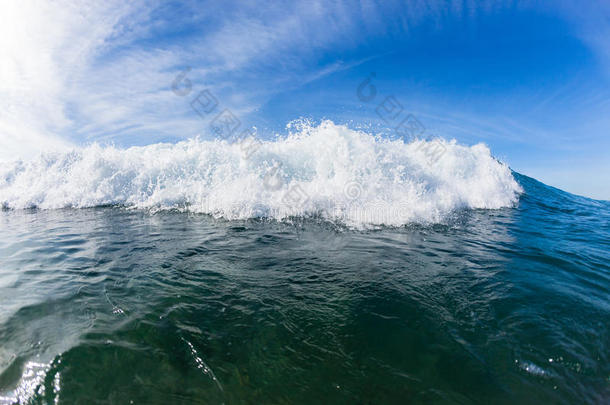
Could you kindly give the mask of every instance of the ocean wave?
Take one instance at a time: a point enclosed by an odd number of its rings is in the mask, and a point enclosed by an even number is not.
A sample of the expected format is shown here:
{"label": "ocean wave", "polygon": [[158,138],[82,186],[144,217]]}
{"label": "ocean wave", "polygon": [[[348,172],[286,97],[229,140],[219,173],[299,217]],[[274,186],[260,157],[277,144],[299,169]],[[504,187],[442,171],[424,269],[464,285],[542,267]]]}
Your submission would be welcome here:
{"label": "ocean wave", "polygon": [[317,217],[356,226],[373,224],[397,226],[408,223],[439,223],[457,209],[470,208],[495,209],[514,205],[522,191],[507,165],[496,160],[486,145],[463,146],[444,139],[405,141],[385,139],[324,120],[320,125],[302,124],[285,136],[269,141],[259,141],[252,137],[232,142],[225,140],[204,141],[197,138],[173,144],[156,144],[125,149],[93,145],[61,153],[44,154],[33,160],[0,163],[0,204],[6,209],[38,208],[43,209],[94,207],[108,205],[157,210],[175,209],[209,214],[229,219],[264,217],[281,220],[292,217]]}

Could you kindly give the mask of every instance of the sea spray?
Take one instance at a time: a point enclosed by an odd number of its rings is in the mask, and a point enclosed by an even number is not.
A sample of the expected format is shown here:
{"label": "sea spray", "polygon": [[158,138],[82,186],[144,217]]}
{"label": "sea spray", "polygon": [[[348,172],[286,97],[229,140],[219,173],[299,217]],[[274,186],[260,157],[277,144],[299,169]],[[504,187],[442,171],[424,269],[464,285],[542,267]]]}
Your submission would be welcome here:
{"label": "sea spray", "polygon": [[[69,207],[77,208],[110,205],[159,210],[176,209],[205,213],[229,219],[264,217],[280,220],[291,217],[318,217],[356,227],[373,224],[396,226],[412,222],[427,223],[442,222],[453,210],[474,208],[495,209],[514,205],[521,191],[508,166],[495,159],[486,145],[463,146],[444,140],[406,142],[384,139],[325,120],[317,126],[306,125],[284,137],[261,142],[253,154],[244,155],[242,145],[219,140],[206,141],[196,138],[174,144],[158,144],[122,149],[94,144],[65,153],[44,154],[34,160],[0,163],[0,204],[7,209],[33,208],[50,209]],[[423,142],[441,142],[445,152],[439,160],[430,161]],[[271,188],[270,172],[274,176]]]}

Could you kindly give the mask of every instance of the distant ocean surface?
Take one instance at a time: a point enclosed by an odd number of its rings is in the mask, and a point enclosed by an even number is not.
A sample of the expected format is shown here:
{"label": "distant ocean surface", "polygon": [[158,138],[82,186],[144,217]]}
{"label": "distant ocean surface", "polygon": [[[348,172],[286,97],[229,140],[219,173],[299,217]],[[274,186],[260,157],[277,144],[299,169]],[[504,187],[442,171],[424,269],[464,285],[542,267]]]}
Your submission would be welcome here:
{"label": "distant ocean surface", "polygon": [[287,138],[251,144],[199,140],[126,149],[92,146],[62,154],[47,154],[33,160],[0,164],[0,404],[22,403],[109,404],[475,404],[610,404],[610,203],[574,196],[512,171],[483,145],[468,147],[442,140],[407,143],[384,139],[326,122],[317,127],[303,127]]}

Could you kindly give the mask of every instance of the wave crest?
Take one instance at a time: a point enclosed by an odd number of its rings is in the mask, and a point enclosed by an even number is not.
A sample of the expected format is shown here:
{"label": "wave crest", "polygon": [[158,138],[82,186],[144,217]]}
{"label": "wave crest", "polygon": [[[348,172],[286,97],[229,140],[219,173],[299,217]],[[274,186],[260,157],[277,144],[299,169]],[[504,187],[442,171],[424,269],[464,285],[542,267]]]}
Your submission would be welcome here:
{"label": "wave crest", "polygon": [[15,209],[36,207],[43,209],[113,205],[152,209],[177,209],[205,213],[229,219],[268,217],[280,220],[292,216],[314,216],[351,225],[377,224],[398,225],[413,222],[440,222],[454,210],[464,208],[481,208],[494,209],[514,205],[521,191],[508,166],[494,159],[486,145],[463,146],[441,139],[406,143],[401,140],[387,140],[325,120],[319,126],[301,125],[296,132],[273,141],[260,141],[250,138],[232,143],[223,140],[205,141],[193,139],[175,144],[159,144],[123,149],[93,145],[64,153],[44,154],[34,160],[3,163],[0,167],[0,202],[4,208]]}

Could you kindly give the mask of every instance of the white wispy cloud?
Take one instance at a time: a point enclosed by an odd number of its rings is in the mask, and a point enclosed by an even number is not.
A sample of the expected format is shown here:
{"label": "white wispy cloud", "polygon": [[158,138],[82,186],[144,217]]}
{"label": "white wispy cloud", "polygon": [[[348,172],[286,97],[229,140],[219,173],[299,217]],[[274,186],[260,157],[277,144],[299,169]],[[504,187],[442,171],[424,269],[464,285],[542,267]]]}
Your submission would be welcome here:
{"label": "white wispy cloud", "polygon": [[[178,7],[171,7],[164,3],[110,1],[93,5],[84,1],[53,1],[32,0],[24,2],[8,1],[0,3],[0,43],[3,61],[0,68],[0,158],[27,156],[41,151],[65,148],[71,144],[100,140],[119,140],[129,136],[133,142],[151,142],[166,136],[189,136],[201,130],[201,123],[188,110],[187,103],[169,91],[173,79],[186,64],[193,67],[190,77],[194,84],[214,89],[236,113],[251,113],[277,92],[310,82],[360,63],[356,61],[331,61],[318,67],[317,54],[338,47],[355,47],[369,35],[383,34],[401,25],[410,26],[427,13],[439,13],[422,1],[411,2],[405,15],[394,11],[402,7],[399,2],[380,4],[369,1],[334,3],[316,1],[304,3],[282,2],[263,4],[220,2],[184,2]],[[255,83],[261,76],[266,83]],[[189,33],[181,32],[183,24]]]}
{"label": "white wispy cloud", "polygon": [[[348,20],[338,24],[336,18],[326,14],[321,3],[256,11],[255,7],[217,4],[188,4],[187,13],[194,12],[191,23],[198,35],[180,38],[179,27],[183,20],[172,20],[172,11],[163,4],[108,2],[92,5],[88,2],[50,1],[8,1],[0,3],[0,48],[3,54],[0,69],[0,159],[31,155],[39,151],[65,148],[72,143],[120,137],[124,133],[175,133],[179,136],[181,131],[194,132],[199,124],[194,116],[185,116],[185,101],[177,98],[170,90],[170,84],[183,65],[195,65],[192,75],[193,82],[221,88],[227,73],[243,70],[255,62],[262,64],[285,63],[285,71],[296,69],[300,62],[298,56],[324,45],[328,39],[336,40],[342,30],[347,34]],[[177,39],[157,45],[155,35],[178,31]],[[334,29],[318,30],[320,18],[334,23]],[[240,89],[233,89],[232,99],[248,100],[248,95],[240,95]],[[293,46],[302,47],[301,51],[288,53],[282,59],[279,54]],[[240,111],[251,111],[253,106],[235,106]]]}
{"label": "white wispy cloud", "polygon": [[[202,131],[202,123],[189,107],[187,98],[176,97],[169,86],[185,65],[193,67],[189,75],[195,89],[210,88],[238,115],[251,113],[279,92],[290,90],[359,64],[364,60],[319,60],[320,55],[339,49],[353,49],[378,36],[398,36],[409,32],[426,20],[441,29],[445,19],[473,19],[482,14],[513,6],[511,1],[470,2],[466,1],[434,2],[419,0],[406,3],[395,1],[381,2],[366,0],[347,2],[280,2],[259,4],[235,2],[183,2],[178,7],[164,3],[111,1],[93,5],[84,1],[6,1],[0,3],[0,47],[2,54],[0,69],[0,159],[31,155],[39,151],[65,148],[72,144],[95,141],[121,141],[125,143],[147,143],[170,137],[188,137]],[[601,54],[610,50],[604,25],[591,29],[581,23],[588,18],[575,13],[574,22],[587,42]],[[507,133],[506,128],[519,129],[517,123],[487,120],[479,125],[497,133]],[[458,110],[446,125],[458,125],[461,118]],[[570,7],[564,4],[560,9],[568,19]]]}
{"label": "white wispy cloud", "polygon": [[69,111],[73,85],[92,62],[95,56],[107,46],[107,39],[120,33],[127,26],[118,24],[123,17],[130,14],[131,8],[118,2],[95,6],[84,3],[32,1],[20,2],[7,1],[0,4],[0,48],[2,52],[2,62],[0,70],[0,157],[7,158],[34,153],[38,151],[67,147],[70,143],[63,132],[73,124]]}

